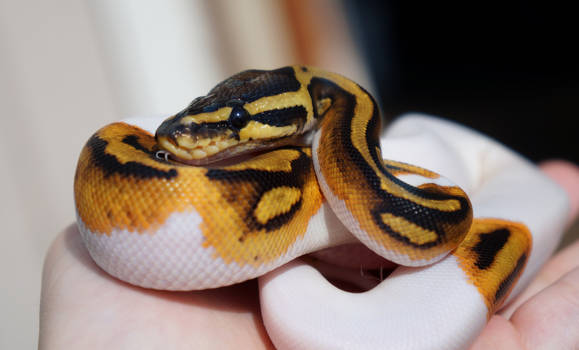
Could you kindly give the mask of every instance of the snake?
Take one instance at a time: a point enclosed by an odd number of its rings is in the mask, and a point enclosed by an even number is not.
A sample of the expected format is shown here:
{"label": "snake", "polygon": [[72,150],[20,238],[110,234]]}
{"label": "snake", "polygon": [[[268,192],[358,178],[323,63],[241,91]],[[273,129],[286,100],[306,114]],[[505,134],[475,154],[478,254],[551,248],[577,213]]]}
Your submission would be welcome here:
{"label": "snake", "polygon": [[[372,291],[355,295],[356,300],[372,300],[383,319],[411,312],[434,313],[433,318],[419,317],[406,321],[394,318],[382,332],[379,348],[414,349],[461,349],[470,344],[490,317],[502,306],[524,271],[531,252],[533,236],[526,224],[509,218],[474,218],[470,197],[451,180],[425,168],[383,158],[380,144],[381,114],[377,102],[369,92],[347,77],[313,67],[297,65],[271,70],[247,70],[227,78],[204,95],[193,100],[186,108],[163,121],[155,133],[125,122],[116,122],[102,127],[89,138],[80,154],[74,180],[74,196],[78,227],[85,245],[96,264],[114,277],[139,287],[167,290],[196,290],[222,287],[288,269],[305,267],[293,259],[329,247],[359,242],[382,257],[403,267],[383,282],[388,301],[375,299]],[[354,310],[345,318],[329,308],[319,323],[308,323],[309,314],[301,314],[301,320],[284,319],[284,315],[308,311],[308,307],[284,309],[282,300],[287,286],[262,292],[271,298],[261,306],[274,304],[275,311],[262,310],[270,337],[278,348],[373,348],[359,333],[361,326]],[[293,290],[319,288],[300,278],[291,280]],[[400,305],[396,299],[410,299],[417,293],[427,294],[427,299]],[[349,308],[357,303],[345,298],[338,308]],[[333,328],[331,320],[335,319],[346,329]],[[320,297],[318,303],[324,304],[323,292],[310,292]],[[332,298],[333,302],[350,294],[342,292]],[[426,311],[425,303],[435,311]],[[304,269],[303,275],[315,273]]]}

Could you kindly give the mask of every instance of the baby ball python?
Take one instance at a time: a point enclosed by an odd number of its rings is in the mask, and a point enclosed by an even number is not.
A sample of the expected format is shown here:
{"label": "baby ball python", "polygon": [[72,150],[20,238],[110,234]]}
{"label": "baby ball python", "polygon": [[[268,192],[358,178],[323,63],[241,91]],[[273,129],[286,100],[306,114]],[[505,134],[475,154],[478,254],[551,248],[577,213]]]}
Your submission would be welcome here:
{"label": "baby ball python", "polygon": [[[443,286],[447,292],[433,292],[431,303],[457,306],[436,311],[441,322],[458,312],[463,331],[425,332],[433,348],[460,348],[466,346],[505,299],[521,275],[531,252],[532,234],[524,224],[502,219],[473,219],[471,204],[464,191],[447,179],[431,171],[412,165],[383,159],[380,144],[381,117],[374,97],[354,82],[334,73],[303,66],[292,66],[269,71],[249,70],[237,74],[216,85],[207,95],[194,100],[187,108],[164,121],[153,135],[139,127],[120,122],[104,126],[89,139],[79,157],[74,186],[78,226],[93,260],[108,273],[129,283],[147,288],[174,290],[193,290],[219,287],[258,277],[304,254],[357,239],[382,257],[418,271],[416,276],[398,272],[399,289],[391,293],[387,303],[395,302],[397,297],[434,288],[432,284]],[[283,320],[283,304],[279,312],[264,310],[266,324],[277,347],[338,348],[348,332],[337,328],[332,335],[316,334],[316,325],[308,325],[308,314],[300,323],[315,335],[309,337]],[[411,349],[423,348],[415,336],[410,335],[394,348]],[[415,319],[408,327],[418,335],[427,326]],[[372,346],[360,340],[345,339],[348,348]],[[397,326],[379,331],[391,334],[406,334]],[[307,282],[296,280],[291,288],[312,287]],[[349,328],[360,327],[353,314]],[[421,309],[410,302],[406,310]],[[385,308],[383,317],[388,317],[389,309]]]}

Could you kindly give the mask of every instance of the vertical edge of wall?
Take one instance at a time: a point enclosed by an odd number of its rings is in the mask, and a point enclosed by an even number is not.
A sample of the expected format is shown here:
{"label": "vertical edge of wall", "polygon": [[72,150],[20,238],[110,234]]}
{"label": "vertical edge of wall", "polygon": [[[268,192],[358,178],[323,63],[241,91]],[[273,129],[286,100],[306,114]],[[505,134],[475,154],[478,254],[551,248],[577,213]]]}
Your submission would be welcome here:
{"label": "vertical edge of wall", "polygon": [[352,79],[368,90],[373,91],[373,85],[363,59],[361,49],[354,39],[351,26],[347,19],[346,8],[341,1],[327,0],[308,1],[282,0],[294,39],[299,60],[303,63],[321,67],[344,75]]}

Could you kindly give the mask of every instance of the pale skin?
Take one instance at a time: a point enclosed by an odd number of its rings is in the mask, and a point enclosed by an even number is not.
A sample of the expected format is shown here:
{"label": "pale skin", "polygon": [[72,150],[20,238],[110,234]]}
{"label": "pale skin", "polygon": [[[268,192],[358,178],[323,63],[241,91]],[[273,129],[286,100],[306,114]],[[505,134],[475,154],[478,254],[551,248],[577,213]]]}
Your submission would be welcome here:
{"label": "pale skin", "polygon": [[[40,349],[189,349],[193,348],[202,349],[274,349],[262,323],[260,314],[257,282],[251,281],[233,286],[211,290],[188,292],[167,292],[148,290],[132,286],[110,277],[95,265],[83,246],[76,226],[70,226],[54,241],[47,255],[43,272],[40,319]],[[510,349],[576,349],[579,344],[579,246],[578,240],[555,255],[544,267],[528,288],[505,310],[492,318],[471,349]],[[579,211],[579,168],[566,162],[552,161],[541,164],[541,169],[563,187],[569,196],[571,205],[569,222],[575,219]]]}

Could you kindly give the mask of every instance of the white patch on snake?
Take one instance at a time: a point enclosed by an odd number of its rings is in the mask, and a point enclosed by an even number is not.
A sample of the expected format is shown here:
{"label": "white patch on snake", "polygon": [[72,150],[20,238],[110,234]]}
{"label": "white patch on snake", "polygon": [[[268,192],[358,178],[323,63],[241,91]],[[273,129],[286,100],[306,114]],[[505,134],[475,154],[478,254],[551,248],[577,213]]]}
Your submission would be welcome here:
{"label": "white patch on snake", "polygon": [[219,275],[220,262],[212,258],[213,249],[202,249],[203,237],[199,228],[201,217],[195,212],[190,213],[176,213],[170,216],[162,226],[154,232],[137,233],[124,230],[115,229],[108,235],[92,232],[85,226],[80,218],[77,220],[82,237],[89,252],[97,264],[110,274],[126,282],[146,288],[174,290],[200,289],[219,284],[230,284],[235,282],[222,279]]}
{"label": "white patch on snake", "polygon": [[197,212],[174,213],[154,232],[138,233],[115,229],[109,235],[91,232],[79,217],[77,217],[78,226],[88,251],[96,263],[104,270],[115,277],[132,284],[147,288],[169,290],[198,290],[229,285],[260,276],[297,257],[315,250],[353,240],[348,232],[329,211],[323,207],[309,221],[306,233],[293,244],[284,255],[269,263],[256,267],[249,265],[242,266],[234,262],[227,264],[222,258],[218,257],[213,247],[204,248],[202,244],[204,240],[200,227],[202,219]]}

